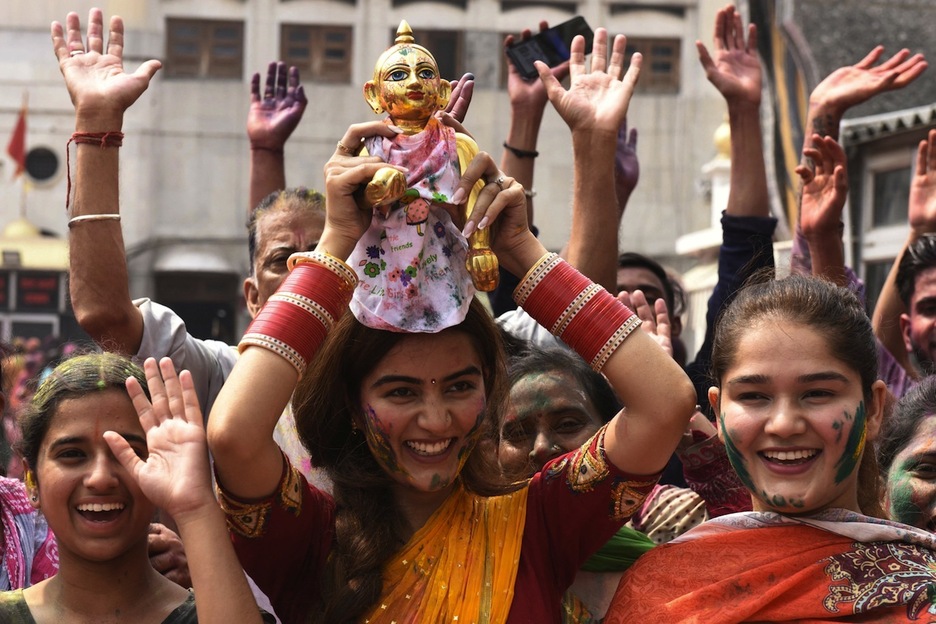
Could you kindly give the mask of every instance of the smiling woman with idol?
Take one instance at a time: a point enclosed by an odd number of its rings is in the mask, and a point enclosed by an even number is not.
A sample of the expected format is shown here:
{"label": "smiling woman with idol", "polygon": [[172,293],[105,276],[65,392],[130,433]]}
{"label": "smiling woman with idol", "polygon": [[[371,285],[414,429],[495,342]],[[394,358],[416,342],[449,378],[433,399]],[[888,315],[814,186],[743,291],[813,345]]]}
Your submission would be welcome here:
{"label": "smiling woman with idol", "polygon": [[732,465],[752,495],[754,511],[728,515],[710,521],[641,557],[622,579],[606,620],[610,624],[647,621],[718,623],[799,621],[810,622],[878,622],[931,621],[936,613],[936,540],[932,534],[888,520],[881,509],[882,493],[872,446],[881,427],[887,389],[877,377],[877,347],[868,317],[854,293],[817,278],[796,276],[747,286],[726,311],[717,326],[712,362],[714,385],[708,396],[718,418],[717,426]]}
{"label": "smiling woman with idol", "polygon": [[[410,165],[389,164],[376,155],[354,155],[364,136],[395,137],[403,128],[376,122],[350,127],[326,167],[326,227],[315,252],[293,255],[290,275],[252,323],[241,343],[242,354],[212,409],[207,428],[222,500],[239,559],[286,624],[302,622],[559,622],[561,598],[581,564],[617,531],[649,492],[685,429],[695,401],[691,384],[675,362],[642,330],[632,312],[542,246],[528,229],[524,189],[503,174],[486,153],[469,160],[446,199],[460,208],[478,183],[477,200],[466,225],[456,213],[451,219],[463,231],[486,230],[502,267],[524,278],[514,294],[524,309],[561,337],[607,378],[628,407],[578,449],[550,462],[531,478],[504,483],[489,443],[504,408],[506,375],[502,347],[491,317],[478,301],[469,301],[462,314],[457,296],[417,294],[454,319],[433,331],[410,333],[366,326],[368,315],[352,316],[348,305],[362,272],[381,270],[382,256],[411,249],[371,249],[352,269],[345,262],[372,223],[371,212],[359,209],[355,192],[381,169],[410,170]],[[640,56],[624,74],[625,37],[609,42],[605,30],[597,30],[590,70],[585,67],[583,39],[572,43],[571,87],[567,92],[541,64],[541,76],[560,113],[572,118],[577,176],[605,172],[609,183],[597,186],[588,199],[613,200],[613,159],[616,137],[636,81]],[[432,57],[404,42],[394,48],[392,71],[380,73],[378,102],[393,115],[401,97],[424,119],[442,87]],[[300,438],[334,483],[331,496],[308,485],[275,445],[271,433],[291,395]],[[413,252],[405,270],[387,279],[407,287],[430,259]],[[422,234],[437,237],[434,225]]]}

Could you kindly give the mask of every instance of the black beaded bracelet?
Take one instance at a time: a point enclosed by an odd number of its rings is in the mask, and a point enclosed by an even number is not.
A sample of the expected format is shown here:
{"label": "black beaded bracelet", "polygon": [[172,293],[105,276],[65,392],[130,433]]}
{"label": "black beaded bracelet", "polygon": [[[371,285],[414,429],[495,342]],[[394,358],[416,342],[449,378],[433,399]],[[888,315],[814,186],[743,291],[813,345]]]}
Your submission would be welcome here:
{"label": "black beaded bracelet", "polygon": [[539,156],[539,152],[535,150],[530,151],[517,148],[510,145],[505,141],[502,146],[507,149],[514,154],[517,158],[535,158]]}

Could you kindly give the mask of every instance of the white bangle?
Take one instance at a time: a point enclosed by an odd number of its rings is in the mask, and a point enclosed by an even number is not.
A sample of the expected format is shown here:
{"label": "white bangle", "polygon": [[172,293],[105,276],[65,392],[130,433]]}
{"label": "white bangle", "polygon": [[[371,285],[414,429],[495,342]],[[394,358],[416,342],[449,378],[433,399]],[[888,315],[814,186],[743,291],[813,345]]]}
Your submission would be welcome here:
{"label": "white bangle", "polygon": [[85,221],[103,221],[107,220],[120,221],[122,215],[114,213],[109,214],[98,214],[82,215],[71,218],[68,223],[68,227],[71,228],[77,223]]}

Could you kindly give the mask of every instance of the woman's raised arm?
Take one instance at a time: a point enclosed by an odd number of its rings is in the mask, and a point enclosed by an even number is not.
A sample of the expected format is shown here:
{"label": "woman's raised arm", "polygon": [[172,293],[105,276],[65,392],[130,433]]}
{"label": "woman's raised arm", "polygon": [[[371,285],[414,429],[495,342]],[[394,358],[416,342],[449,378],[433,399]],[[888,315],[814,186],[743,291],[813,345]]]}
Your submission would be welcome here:
{"label": "woman's raised arm", "polygon": [[[291,397],[304,364],[275,341],[279,331],[296,332],[296,340],[301,343],[314,334],[323,339],[328,327],[305,309],[323,306],[334,321],[346,310],[354,277],[344,274],[344,282],[337,272],[326,270],[317,274],[320,279],[307,280],[294,270],[253,321],[240,345],[241,355],[213,405],[208,423],[208,440],[219,480],[229,494],[246,499],[263,498],[274,492],[283,472],[282,454],[272,437],[276,424]],[[369,224],[371,213],[358,207],[353,194],[360,186],[370,180],[378,169],[388,166],[376,157],[356,157],[337,149],[325,167],[326,193],[326,224],[314,255],[328,263],[328,257],[345,260]],[[380,134],[393,135],[395,131],[379,121],[351,126],[340,142],[345,146],[359,145],[364,137]],[[311,263],[301,263],[302,270],[319,270],[323,265]],[[310,360],[318,344],[312,345],[309,353],[301,354],[299,359]],[[332,288],[341,289],[342,295],[335,299]],[[302,312],[298,312],[297,302],[306,302]]]}

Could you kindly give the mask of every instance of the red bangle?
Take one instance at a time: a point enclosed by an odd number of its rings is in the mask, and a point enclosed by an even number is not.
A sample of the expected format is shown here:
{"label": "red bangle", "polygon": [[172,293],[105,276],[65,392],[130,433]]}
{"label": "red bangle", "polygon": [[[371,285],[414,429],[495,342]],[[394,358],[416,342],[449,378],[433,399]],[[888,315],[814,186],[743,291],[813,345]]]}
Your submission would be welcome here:
{"label": "red bangle", "polygon": [[594,369],[599,371],[623,341],[641,322],[637,316],[603,288],[595,284],[559,258],[556,254],[548,254],[537,263],[515,290],[515,297],[519,305],[541,324],[579,353]]}
{"label": "red bangle", "polygon": [[253,320],[239,345],[240,352],[250,346],[258,346],[274,352],[290,362],[301,375],[307,364],[321,345],[328,332],[347,306],[353,292],[354,284],[349,281],[349,272],[353,277],[353,272],[342,261],[320,263],[316,261],[290,262],[291,272]]}
{"label": "red bangle", "polygon": [[71,192],[70,159],[70,147],[71,143],[86,144],[97,144],[103,149],[109,147],[121,147],[123,139],[125,135],[119,131],[109,131],[111,132],[91,133],[76,132],[72,134],[66,145],[66,166],[67,180],[66,213],[69,207]]}

